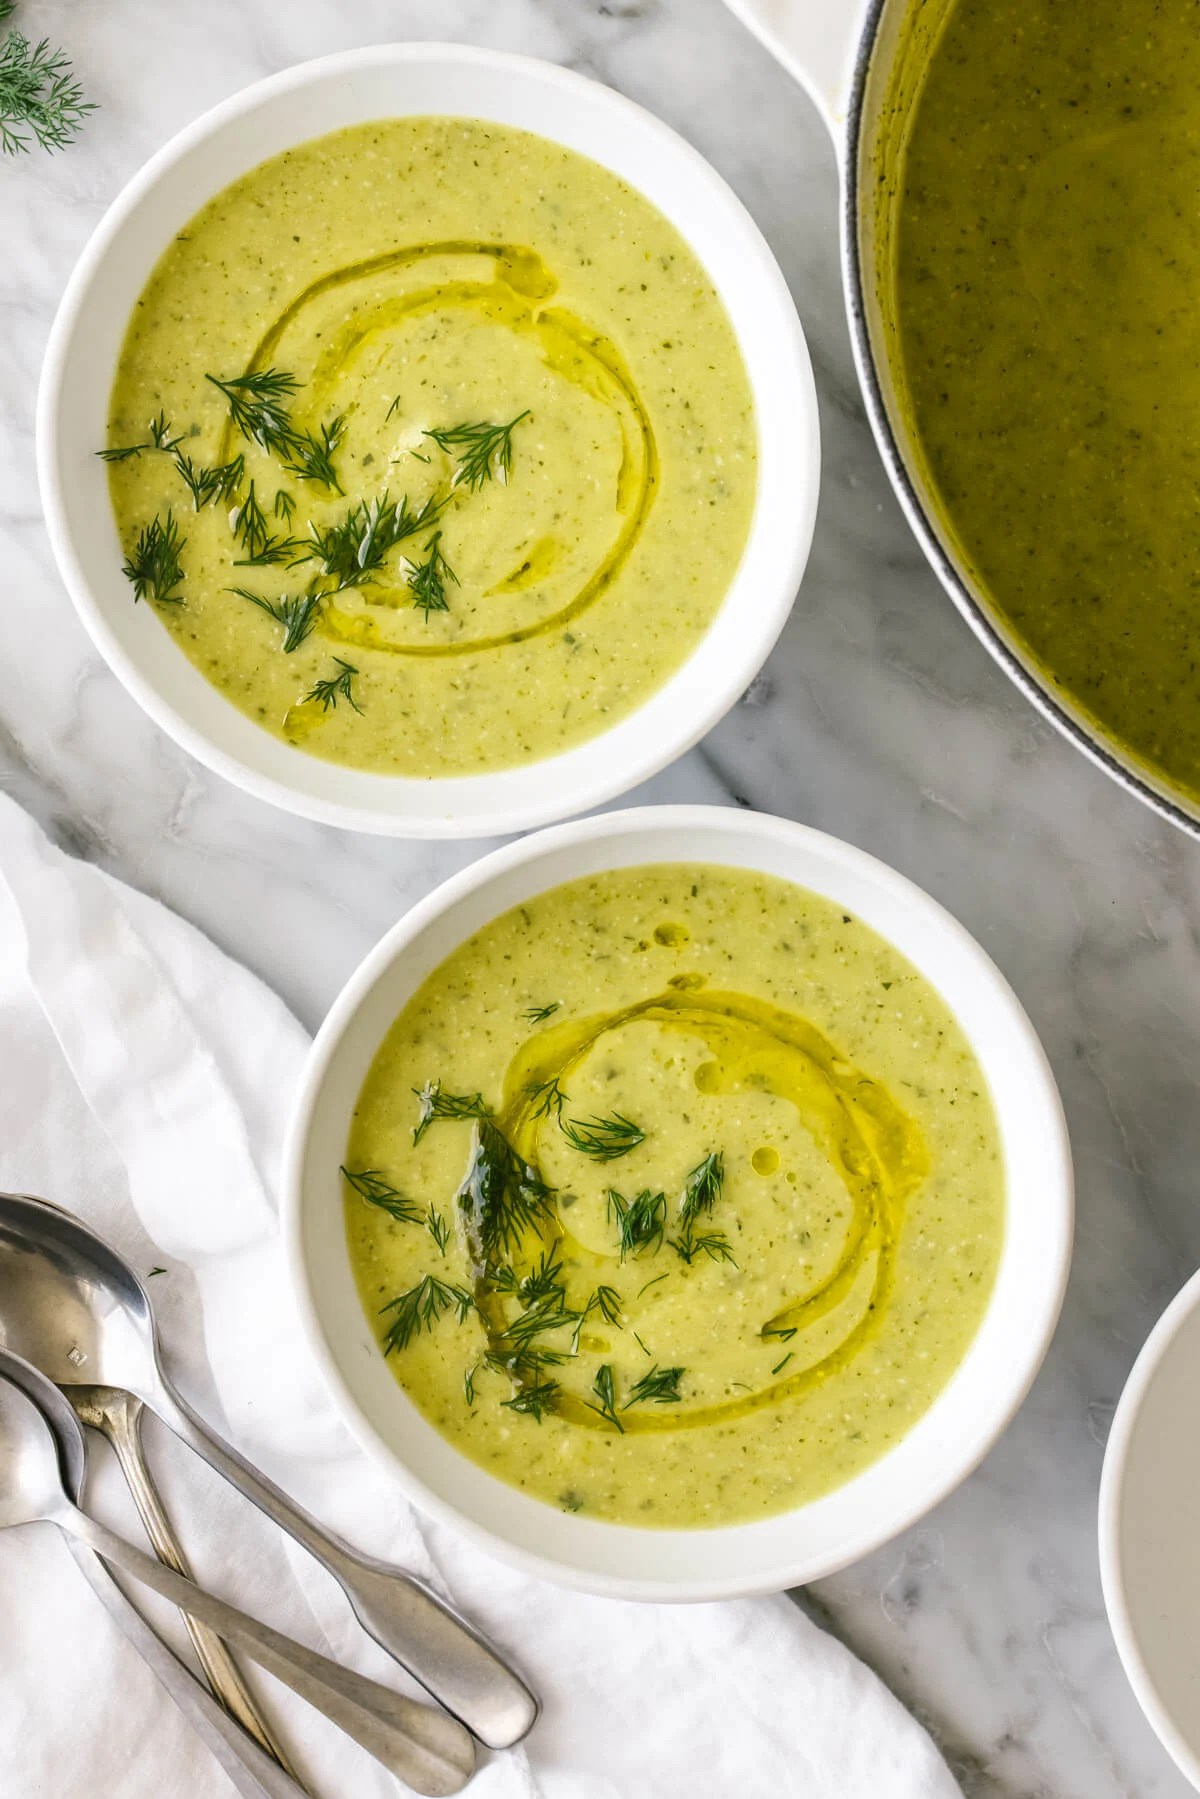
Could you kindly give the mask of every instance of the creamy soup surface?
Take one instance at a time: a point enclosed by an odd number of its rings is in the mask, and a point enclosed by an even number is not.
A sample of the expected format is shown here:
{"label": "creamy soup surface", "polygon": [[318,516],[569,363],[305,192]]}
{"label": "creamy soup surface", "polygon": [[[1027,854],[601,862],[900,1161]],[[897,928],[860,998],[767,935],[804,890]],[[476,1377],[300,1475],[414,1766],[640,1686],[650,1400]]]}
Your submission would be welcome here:
{"label": "creamy soup surface", "polygon": [[996,1121],[980,1066],[941,997],[891,945],[829,901],[777,879],[717,865],[662,865],[607,872],[551,890],[494,921],[448,956],[403,1009],[378,1052],[356,1106],[343,1169],[349,1248],[365,1312],[399,1382],[437,1429],[490,1472],[557,1507],[644,1526],[712,1526],[789,1509],[847,1481],[902,1438],[954,1373],[987,1307],[1004,1233],[1004,1175]]}
{"label": "creamy soup surface", "polygon": [[216,196],[170,244],[135,307],[115,378],[108,441],[112,497],[130,579],[203,674],[262,727],[318,756],[380,772],[422,777],[489,770],[539,759],[596,735],[644,701],[689,655],[712,622],[742,556],[755,499],[757,434],[748,379],[730,323],[705,271],[674,228],[647,200],[598,164],[529,133],[468,120],[418,116],[355,126],[273,157]]}

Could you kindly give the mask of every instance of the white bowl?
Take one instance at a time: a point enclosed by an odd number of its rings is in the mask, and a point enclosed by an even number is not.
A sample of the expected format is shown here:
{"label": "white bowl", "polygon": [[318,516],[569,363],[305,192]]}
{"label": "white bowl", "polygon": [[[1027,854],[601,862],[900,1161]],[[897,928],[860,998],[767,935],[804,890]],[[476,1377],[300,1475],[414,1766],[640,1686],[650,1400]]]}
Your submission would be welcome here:
{"label": "white bowl", "polygon": [[1197,1422],[1197,1390],[1200,1383],[1200,1276],[1195,1275],[1162,1315],[1139,1355],[1117,1407],[1105,1455],[1099,1506],[1099,1538],[1102,1585],[1110,1623],[1127,1677],[1150,1724],[1184,1775],[1200,1790],[1200,1551],[1197,1547],[1197,1509],[1200,1492],[1200,1429]]}
{"label": "white bowl", "polygon": [[[903,877],[852,847],[792,822],[719,808],[669,807],[634,810],[559,826],[503,848],[446,882],[393,927],[346,985],[315,1040],[292,1123],[285,1172],[285,1241],[305,1330],[348,1426],[418,1505],[529,1572],[606,1595],[641,1599],[711,1599],[784,1588],[830,1574],[911,1524],[962,1480],[989,1448],[1023,1399],[1053,1333],[1068,1269],[1072,1223],[1072,1176],[1065,1122],[1051,1070],[1029,1022],[997,969],[956,921]],[[465,1458],[415,1409],[386,1364],[355,1290],[347,1249],[340,1178],[351,1112],[376,1050],[395,1016],[422,981],[455,947],[494,917],[545,889],[603,869],[666,861],[694,861],[747,867],[792,881],[834,899],[893,943],[941,993],[959,1019],[982,1065],[996,1106],[1007,1173],[1007,1227],[993,1296],[971,1348],[949,1384],[904,1440],[856,1479],[810,1505],[757,1522],[703,1530],[653,1530],[610,1524],[559,1511],[510,1487]]]}
{"label": "white bowl", "polygon": [[[808,557],[818,492],[819,444],[815,392],[803,334],[781,271],[748,212],[697,152],[654,117],[604,86],[553,65],[479,49],[441,44],[394,44],[348,52],[302,65],[244,90],[182,131],[129,183],[100,223],[71,278],[52,331],[38,400],[38,466],[44,510],[59,569],[87,629],[111,668],[153,719],[197,759],[258,797],[322,822],[373,832],[426,838],[510,833],[593,807],[649,777],[697,741],[727,710],[762,666],[787,618]],[[593,158],[637,188],[675,224],[707,270],[732,321],[753,390],[759,434],[759,488],[746,551],[712,627],[682,667],[637,710],[588,742],[542,762],[480,775],[422,780],[351,770],[306,754],[256,726],[202,676],[148,607],[132,604],[99,449],[105,442],[110,389],[126,325],[140,291],[171,237],[219,190],[261,161],[307,139],[362,121],[405,114],[459,115],[525,128]]]}

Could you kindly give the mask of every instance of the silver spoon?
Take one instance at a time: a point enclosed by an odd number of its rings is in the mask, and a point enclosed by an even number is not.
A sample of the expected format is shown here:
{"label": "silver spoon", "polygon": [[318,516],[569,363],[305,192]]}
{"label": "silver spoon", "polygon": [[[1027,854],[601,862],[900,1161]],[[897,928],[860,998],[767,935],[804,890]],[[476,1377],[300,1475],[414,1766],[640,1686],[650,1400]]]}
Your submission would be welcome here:
{"label": "silver spoon", "polygon": [[[218,1761],[242,1799],[308,1799],[305,1789],[239,1726],[154,1631],[93,1551],[71,1538],[70,1547],[81,1572],[122,1633],[135,1648]],[[81,1500],[86,1464],[86,1447],[77,1417],[59,1389],[25,1361],[0,1349],[0,1375],[20,1387],[38,1407],[54,1432],[64,1487],[75,1504]]]}
{"label": "silver spoon", "polygon": [[278,1525],[302,1544],[338,1580],[363,1628],[488,1747],[510,1747],[526,1734],[537,1717],[538,1700],[497,1651],[414,1577],[386,1563],[362,1556],[319,1524],[228,1445],[212,1435],[171,1384],[161,1362],[150,1301],[135,1273],[115,1251],[73,1215],[35,1198],[0,1193],[0,1344],[26,1356],[69,1393],[72,1386],[97,1384],[130,1391]]}
{"label": "silver spoon", "polygon": [[51,1522],[235,1643],[358,1742],[398,1778],[432,1799],[446,1799],[464,1789],[474,1770],[474,1746],[469,1733],[459,1722],[422,1702],[411,1700],[328,1660],[204,1591],[80,1511],[65,1492],[51,1425],[25,1390],[0,1376],[0,1530],[38,1522]]}
{"label": "silver spoon", "polygon": [[[67,1397],[78,1421],[101,1432],[111,1444],[156,1555],[178,1573],[192,1579],[191,1570],[160,1499],[144,1455],[140,1434],[141,1402],[125,1391],[104,1386],[81,1386],[70,1389]],[[294,1772],[227,1647],[209,1628],[185,1613],[184,1621],[203,1672],[210,1687],[227,1712],[266,1749],[284,1769]],[[58,1387],[50,1387],[62,1399]]]}

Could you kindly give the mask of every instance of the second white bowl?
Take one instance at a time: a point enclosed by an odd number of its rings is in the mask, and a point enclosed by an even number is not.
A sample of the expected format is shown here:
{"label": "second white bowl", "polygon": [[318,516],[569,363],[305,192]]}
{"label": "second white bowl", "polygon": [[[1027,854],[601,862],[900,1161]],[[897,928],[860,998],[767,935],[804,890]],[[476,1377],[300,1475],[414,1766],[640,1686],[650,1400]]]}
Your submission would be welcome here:
{"label": "second white bowl", "polygon": [[[644,808],[558,826],[499,850],[445,883],[393,928],[351,978],[316,1038],[294,1116],[285,1172],[285,1239],[300,1309],[312,1347],[351,1430],[417,1504],[528,1571],[609,1596],[645,1599],[712,1599],[785,1588],[828,1575],[910,1525],[963,1479],[992,1444],[1023,1398],[1054,1331],[1068,1268],[1072,1225],[1072,1167],[1064,1120],[1051,1069],[1024,1012],[997,969],[957,922],[905,878],[849,845],[787,821],[722,808]],[[348,1255],[339,1169],[357,1096],[380,1042],[405,1002],[448,954],[491,919],[550,887],[606,869],[674,861],[726,864],[774,875],[834,899],[897,947],[935,987],[955,1013],[983,1068],[995,1104],[1006,1171],[1007,1228],[995,1286],[982,1324],[955,1376],[905,1439],[857,1478],[809,1505],[761,1521],[705,1530],[652,1530],[612,1524],[555,1509],[507,1485],[467,1459],[427,1421],[394,1379],[359,1300]]]}

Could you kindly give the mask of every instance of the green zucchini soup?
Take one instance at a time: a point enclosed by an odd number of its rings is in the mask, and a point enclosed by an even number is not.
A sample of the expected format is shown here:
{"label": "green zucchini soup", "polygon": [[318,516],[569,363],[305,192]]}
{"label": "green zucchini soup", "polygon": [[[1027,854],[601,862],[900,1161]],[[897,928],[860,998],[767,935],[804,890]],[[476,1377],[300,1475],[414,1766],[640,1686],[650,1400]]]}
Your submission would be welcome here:
{"label": "green zucchini soup", "polygon": [[1004,1237],[1004,1175],[998,1130],[983,1073],[943,999],[891,945],[833,903],[776,878],[726,866],[669,864],[605,872],[549,890],[488,924],[443,961],[403,1008],[374,1059],[354,1112],[343,1173],[349,1252],[364,1310],[397,1380],[430,1422],[475,1463],[552,1506],[649,1527],[714,1526],[790,1509],[847,1481],[899,1441],[931,1404],[961,1361],[987,1306]]}
{"label": "green zucchini soup", "polygon": [[1200,800],[1200,441],[1194,424],[1200,391],[1196,294],[1200,271],[1196,210],[1200,181],[1200,22],[1194,0],[1097,0],[1074,6],[1039,0],[945,0],[914,10],[887,104],[876,186],[885,212],[878,279],[885,324],[899,349],[899,401],[943,527],[991,607],[1051,687],[1160,783]]}
{"label": "green zucchini soup", "polygon": [[146,600],[203,676],[263,728],[315,755],[380,773],[428,778],[493,770],[541,759],[597,735],[641,704],[685,661],[713,621],[742,556],[756,497],[757,431],[749,382],[731,324],[706,273],[677,231],[646,199],[600,165],[531,133],[459,118],[405,117],[347,128],[273,157],[221,192],[171,241],[134,309],[115,376],[105,457],[132,598]]}

